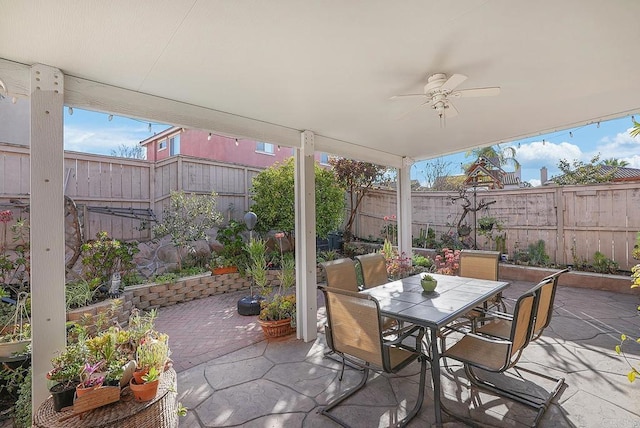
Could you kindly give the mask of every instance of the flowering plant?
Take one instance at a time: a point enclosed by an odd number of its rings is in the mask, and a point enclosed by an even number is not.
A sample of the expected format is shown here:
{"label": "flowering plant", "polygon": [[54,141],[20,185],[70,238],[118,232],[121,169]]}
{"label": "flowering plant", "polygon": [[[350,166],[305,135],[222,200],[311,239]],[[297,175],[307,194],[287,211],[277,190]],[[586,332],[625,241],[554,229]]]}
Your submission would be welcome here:
{"label": "flowering plant", "polygon": [[436,255],[435,259],[435,263],[436,273],[440,274],[449,275],[456,275],[458,271],[459,267],[459,263],[460,251],[447,248],[442,249],[443,254]]}
{"label": "flowering plant", "polygon": [[385,240],[381,252],[385,258],[387,266],[387,273],[390,278],[395,279],[403,278],[412,274],[413,270],[411,263],[411,258],[409,257],[403,252],[401,254],[394,248],[389,240]]}
{"label": "flowering plant", "polygon": [[86,362],[80,374],[80,382],[79,386],[82,388],[90,388],[101,385],[104,381],[104,375],[98,375],[97,371],[101,370],[104,364],[104,361],[98,361],[97,363],[93,364]]}

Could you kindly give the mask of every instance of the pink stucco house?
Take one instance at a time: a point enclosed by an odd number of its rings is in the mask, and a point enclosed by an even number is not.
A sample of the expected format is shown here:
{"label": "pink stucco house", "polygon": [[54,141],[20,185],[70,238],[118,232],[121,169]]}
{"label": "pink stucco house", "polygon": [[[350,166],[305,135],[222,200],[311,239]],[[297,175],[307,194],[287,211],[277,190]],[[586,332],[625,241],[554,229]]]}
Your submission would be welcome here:
{"label": "pink stucco house", "polygon": [[[139,143],[146,149],[146,159],[152,163],[179,154],[209,159],[227,163],[231,163],[263,168],[269,167],[276,162],[282,162],[293,155],[293,149],[269,143],[244,139],[236,139],[208,133],[203,131],[186,129],[179,127],[171,127]],[[324,153],[315,153],[316,160],[322,165],[328,165],[328,155]]]}

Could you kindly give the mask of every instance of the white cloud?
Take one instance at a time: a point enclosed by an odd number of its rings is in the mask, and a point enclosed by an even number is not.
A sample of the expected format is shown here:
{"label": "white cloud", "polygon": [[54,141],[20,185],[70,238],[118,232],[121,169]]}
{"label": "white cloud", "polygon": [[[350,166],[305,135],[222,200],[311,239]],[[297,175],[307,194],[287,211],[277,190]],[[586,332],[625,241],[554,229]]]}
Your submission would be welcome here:
{"label": "white cloud", "polygon": [[541,184],[541,180],[539,179],[531,179],[527,181],[534,187],[540,186]]}
{"label": "white cloud", "polygon": [[581,159],[583,155],[582,150],[576,145],[565,142],[559,143],[537,141],[532,143],[522,144],[516,151],[516,158],[521,163],[532,164],[547,163],[555,166],[560,159],[566,159],[571,162],[575,159]]}
{"label": "white cloud", "polygon": [[130,128],[119,127],[91,129],[69,126],[64,126],[64,146],[65,150],[77,151],[89,153],[110,155],[112,150],[116,149],[123,144],[127,146],[136,146],[145,136],[141,136]]}
{"label": "white cloud", "polygon": [[631,137],[629,133],[633,128],[628,128],[626,131],[618,133],[613,137],[605,137],[600,142],[604,144],[599,144],[596,148],[596,152],[601,153],[601,158],[604,159],[613,158],[626,160],[631,163],[629,159],[637,158],[637,153],[640,152],[640,136],[635,137]]}
{"label": "white cloud", "polygon": [[619,158],[629,163],[628,167],[635,168],[640,168],[640,155],[632,155],[634,156],[625,157]]}

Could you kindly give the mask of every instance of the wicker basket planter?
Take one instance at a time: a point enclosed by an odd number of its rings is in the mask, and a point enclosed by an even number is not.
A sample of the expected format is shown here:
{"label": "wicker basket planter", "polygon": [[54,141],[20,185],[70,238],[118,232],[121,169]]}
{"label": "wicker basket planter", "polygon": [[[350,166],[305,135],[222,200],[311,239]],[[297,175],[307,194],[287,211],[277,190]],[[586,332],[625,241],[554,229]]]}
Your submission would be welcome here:
{"label": "wicker basket planter", "polygon": [[275,321],[268,321],[258,320],[262,328],[264,333],[267,338],[272,338],[285,336],[293,333],[295,330],[291,325],[291,318]]}

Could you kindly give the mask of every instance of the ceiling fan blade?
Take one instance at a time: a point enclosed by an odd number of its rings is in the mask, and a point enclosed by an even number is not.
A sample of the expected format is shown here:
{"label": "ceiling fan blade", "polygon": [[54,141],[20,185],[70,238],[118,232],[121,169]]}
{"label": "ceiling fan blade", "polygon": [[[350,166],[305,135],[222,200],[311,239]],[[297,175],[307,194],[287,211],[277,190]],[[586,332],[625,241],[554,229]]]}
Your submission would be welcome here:
{"label": "ceiling fan blade", "polygon": [[421,97],[426,97],[427,95],[423,93],[421,94],[411,94],[395,95],[391,97],[390,96],[390,100],[394,100],[406,98]]}
{"label": "ceiling fan blade", "polygon": [[501,88],[499,87],[489,87],[485,88],[480,88],[466,89],[453,92],[448,97],[462,98],[460,97],[477,97],[492,96],[496,96],[500,94]]}
{"label": "ceiling fan blade", "polygon": [[467,79],[467,76],[460,74],[455,74],[448,78],[448,79],[440,88],[441,91],[451,91]]}
{"label": "ceiling fan blade", "polygon": [[425,102],[418,105],[405,112],[396,118],[396,120],[402,120],[407,118],[408,117],[417,110],[422,107],[430,103],[431,101],[430,99],[426,101]]}
{"label": "ceiling fan blade", "polygon": [[451,118],[456,116],[460,113],[458,111],[453,104],[449,102],[445,108],[445,117],[447,118]]}

